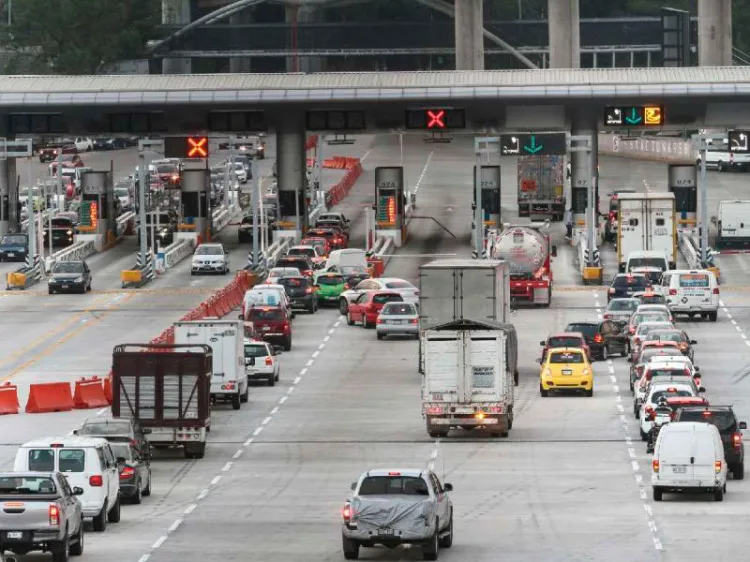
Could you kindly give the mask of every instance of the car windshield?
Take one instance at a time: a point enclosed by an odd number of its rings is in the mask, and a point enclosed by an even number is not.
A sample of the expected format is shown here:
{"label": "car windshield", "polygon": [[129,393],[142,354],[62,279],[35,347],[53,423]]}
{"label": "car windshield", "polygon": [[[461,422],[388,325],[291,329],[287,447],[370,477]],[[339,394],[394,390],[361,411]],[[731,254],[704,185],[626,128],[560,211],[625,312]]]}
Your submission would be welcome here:
{"label": "car windshield", "polygon": [[112,421],[108,422],[100,421],[84,423],[79,431],[79,435],[98,435],[102,436],[117,435],[129,435],[131,432],[131,427],[129,422],[122,422]]}
{"label": "car windshield", "polygon": [[611,311],[631,311],[636,310],[639,304],[638,301],[633,300],[629,299],[615,299],[610,302],[607,308]]}
{"label": "car windshield", "polygon": [[679,421],[705,422],[713,424],[721,432],[736,431],[736,421],[733,412],[722,410],[692,410],[683,410],[680,414]]}
{"label": "car windshield", "polygon": [[317,278],[317,284],[321,285],[325,285],[334,286],[341,285],[345,283],[343,276],[339,275],[324,275]]}
{"label": "car windshield", "polygon": [[649,282],[645,276],[639,275],[623,275],[615,278],[612,286],[615,288],[625,288],[629,287],[643,289],[649,286]]}
{"label": "car windshield", "polygon": [[195,252],[196,255],[223,255],[223,251],[221,247],[217,246],[210,246],[202,245],[197,248]]}
{"label": "car windshield", "polygon": [[388,294],[381,294],[373,296],[373,303],[378,304],[384,304],[388,302],[402,302],[403,298],[399,295],[395,294],[394,295]]}
{"label": "car windshield", "polygon": [[267,348],[264,344],[246,344],[244,347],[244,358],[250,358],[265,357],[269,355]]}
{"label": "car windshield", "polygon": [[585,337],[591,337],[595,336],[598,332],[598,324],[594,324],[574,323],[567,326],[565,331],[582,333]]}
{"label": "car windshield", "polygon": [[299,255],[311,257],[316,257],[315,248],[291,248],[288,253],[288,255]]}
{"label": "car windshield", "polygon": [[382,315],[416,315],[416,310],[413,304],[407,303],[389,303],[384,306],[381,312]]}
{"label": "car windshield", "polygon": [[585,362],[582,353],[572,352],[555,352],[550,355],[549,363],[554,364],[579,364]]}
{"label": "car windshield", "polygon": [[683,389],[675,389],[673,390],[669,390],[655,391],[651,396],[650,401],[652,404],[656,404],[660,398],[664,397],[666,398],[678,396],[679,397],[689,397],[694,395],[691,391]]}
{"label": "car windshield", "polygon": [[416,288],[410,283],[405,281],[392,281],[385,283],[385,287],[389,289],[412,289]]}
{"label": "car windshield", "polygon": [[59,262],[52,268],[52,273],[61,273],[65,274],[70,273],[83,273],[83,267],[81,263],[71,262]]}
{"label": "car windshield", "polygon": [[650,339],[657,341],[669,341],[678,343],[682,343],[687,341],[684,333],[677,331],[668,331],[652,330],[649,334]]}
{"label": "car windshield", "polygon": [[4,495],[9,496],[15,495],[56,494],[57,490],[54,480],[48,477],[34,477],[30,476],[20,477],[15,477],[8,476],[4,477],[0,477],[0,496]]}
{"label": "car windshield", "polygon": [[427,484],[422,478],[409,476],[373,476],[363,479],[357,495],[361,496],[374,495],[400,495],[423,496],[429,496],[429,492]]}
{"label": "car windshield", "polygon": [[248,316],[248,320],[253,321],[279,321],[283,320],[283,313],[281,309],[275,308],[250,308]]}
{"label": "car windshield", "polygon": [[22,235],[5,235],[2,239],[2,244],[15,245],[26,245],[27,241],[26,237]]}
{"label": "car windshield", "polygon": [[584,344],[580,337],[572,336],[553,336],[555,337],[550,337],[547,343],[548,347],[552,348],[555,347],[580,347]]}
{"label": "car windshield", "polygon": [[110,442],[110,446],[115,457],[116,458],[123,458],[127,461],[132,461],[133,459],[132,450],[129,444],[126,443]]}
{"label": "car windshield", "polygon": [[164,164],[162,165],[157,165],[156,168],[156,172],[160,174],[168,174],[177,173],[177,168],[172,165]]}
{"label": "car windshield", "polygon": [[662,271],[666,270],[666,261],[664,258],[650,257],[643,257],[641,258],[633,258],[628,261],[628,265],[630,269],[640,267],[655,267],[661,269]]}

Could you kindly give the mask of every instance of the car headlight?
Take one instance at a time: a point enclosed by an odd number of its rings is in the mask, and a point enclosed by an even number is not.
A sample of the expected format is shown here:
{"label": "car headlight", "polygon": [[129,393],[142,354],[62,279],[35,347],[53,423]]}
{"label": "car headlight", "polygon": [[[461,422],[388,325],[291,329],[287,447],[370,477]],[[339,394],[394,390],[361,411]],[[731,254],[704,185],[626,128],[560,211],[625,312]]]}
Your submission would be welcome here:
{"label": "car headlight", "polygon": [[83,282],[84,280],[82,276],[77,278],[74,281],[74,282],[79,283]]}
{"label": "car headlight", "polygon": [[48,281],[48,284],[54,284],[56,281],[56,279],[52,278],[51,277]]}

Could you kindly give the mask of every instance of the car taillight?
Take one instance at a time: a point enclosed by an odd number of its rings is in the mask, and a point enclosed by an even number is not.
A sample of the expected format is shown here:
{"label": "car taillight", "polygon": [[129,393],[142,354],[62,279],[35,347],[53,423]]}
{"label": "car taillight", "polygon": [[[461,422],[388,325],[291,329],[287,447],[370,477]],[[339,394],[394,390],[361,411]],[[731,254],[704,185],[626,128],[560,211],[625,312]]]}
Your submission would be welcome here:
{"label": "car taillight", "polygon": [[347,283],[344,284],[344,289],[347,290],[351,289],[350,288],[350,285]]}
{"label": "car taillight", "polygon": [[614,294],[615,292],[615,288],[610,287],[608,292],[610,293],[608,294]]}
{"label": "car taillight", "polygon": [[732,436],[732,442],[734,447],[736,448],[740,448],[742,444],[742,434],[738,432],[739,433],[734,433]]}
{"label": "car taillight", "polygon": [[631,326],[629,329],[629,332],[632,336],[635,332],[635,327]]}
{"label": "car taillight", "polygon": [[290,328],[290,326],[288,322],[286,322],[282,325],[282,329],[284,333],[285,333],[289,332]]}
{"label": "car taillight", "polygon": [[606,320],[610,319],[611,317],[612,316],[608,313],[606,313],[603,315],[603,319]]}
{"label": "car taillight", "polygon": [[675,296],[677,294],[677,290],[675,289],[670,289],[669,291],[669,295],[671,296]]}
{"label": "car taillight", "polygon": [[599,343],[603,342],[603,338],[601,334],[596,334],[594,338],[594,342]]}
{"label": "car taillight", "polygon": [[715,295],[719,295],[720,293],[720,289],[717,287],[713,289],[712,293]]}
{"label": "car taillight", "polygon": [[652,406],[647,406],[645,409],[645,413],[650,416],[651,415],[654,413],[654,410]]}
{"label": "car taillight", "polygon": [[617,219],[617,216],[615,212],[610,212],[609,214],[609,218],[612,222],[613,221]]}
{"label": "car taillight", "polygon": [[412,318],[414,319],[410,319],[410,324],[418,324],[418,318]]}
{"label": "car taillight", "polygon": [[306,288],[306,294],[310,294],[313,293],[313,289],[311,287],[307,287],[309,288]]}
{"label": "car taillight", "polygon": [[273,361],[271,357],[267,357],[266,356],[265,361],[266,366],[271,366],[273,365]]}
{"label": "car taillight", "polygon": [[384,320],[382,318],[378,317],[376,321],[377,324],[383,324]]}
{"label": "car taillight", "polygon": [[652,463],[652,469],[654,473],[659,473],[659,460],[653,460]]}
{"label": "car taillight", "polygon": [[644,369],[644,365],[640,365],[636,367],[636,372],[637,372],[639,376],[643,374]]}
{"label": "car taillight", "polygon": [[103,477],[100,475],[94,475],[89,478],[89,485],[93,487],[102,487],[103,485]]}
{"label": "car taillight", "polygon": [[722,461],[718,460],[714,462],[715,471],[717,474],[721,472],[722,468]]}
{"label": "car taillight", "polygon": [[131,467],[125,467],[120,474],[120,480],[127,480],[133,478],[135,474],[135,469]]}
{"label": "car taillight", "polygon": [[343,507],[342,511],[342,515],[343,519],[347,523],[351,521],[352,512],[351,507],[348,503]]}
{"label": "car taillight", "polygon": [[48,510],[49,524],[55,526],[59,525],[59,507],[55,504],[50,504]]}
{"label": "car taillight", "polygon": [[641,341],[640,337],[636,336],[634,338],[634,345],[638,346],[639,344],[640,346]]}

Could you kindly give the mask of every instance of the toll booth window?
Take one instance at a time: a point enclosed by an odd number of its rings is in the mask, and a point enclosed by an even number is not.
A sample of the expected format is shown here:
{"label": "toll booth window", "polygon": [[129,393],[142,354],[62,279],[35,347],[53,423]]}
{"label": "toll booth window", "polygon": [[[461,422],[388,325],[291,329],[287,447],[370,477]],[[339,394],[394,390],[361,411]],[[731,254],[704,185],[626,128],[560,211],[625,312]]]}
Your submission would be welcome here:
{"label": "toll booth window", "polygon": [[695,213],[697,210],[697,191],[695,187],[676,187],[669,190],[674,193],[675,199],[675,207],[678,213],[684,212],[691,213]]}
{"label": "toll booth window", "polygon": [[585,213],[587,205],[588,193],[586,189],[572,189],[572,212],[578,214]]}
{"label": "toll booth window", "polygon": [[[182,192],[182,197],[181,198],[183,206],[183,212],[185,217],[200,217],[199,210],[199,192]],[[205,215],[205,209],[204,212]]]}

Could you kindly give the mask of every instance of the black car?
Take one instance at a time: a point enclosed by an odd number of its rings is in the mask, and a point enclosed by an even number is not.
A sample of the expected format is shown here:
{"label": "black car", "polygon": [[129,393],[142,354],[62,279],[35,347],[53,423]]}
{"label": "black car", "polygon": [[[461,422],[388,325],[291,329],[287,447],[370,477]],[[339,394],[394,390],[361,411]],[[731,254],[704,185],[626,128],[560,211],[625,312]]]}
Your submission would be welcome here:
{"label": "black car", "polygon": [[155,232],[160,249],[170,245],[174,242],[176,232],[178,229],[178,218],[175,212],[162,212],[158,213],[158,218],[156,212],[151,212],[146,215],[147,241],[150,247],[154,247],[153,238]]}
{"label": "black car", "polygon": [[0,241],[0,261],[24,261],[28,253],[28,235],[23,233],[12,233],[4,235]]}
{"label": "black car", "polygon": [[74,431],[74,435],[93,437],[101,437],[109,440],[114,439],[125,439],[133,442],[142,456],[150,457],[150,446],[146,436],[152,432],[149,428],[141,428],[140,424],[135,420],[126,418],[120,419],[97,418],[88,418],[80,428]]}
{"label": "black car", "polygon": [[626,324],[610,320],[605,320],[601,321],[579,322],[569,323],[563,332],[578,332],[582,333],[594,359],[605,360],[612,354],[618,353],[623,357],[629,355],[629,341]]}
{"label": "black car", "polygon": [[51,294],[62,292],[73,292],[84,293],[91,290],[92,280],[91,272],[86,262],[82,260],[75,261],[61,261],[56,263],[52,268],[48,281],[48,292]]}
{"label": "black car", "polygon": [[53,247],[67,247],[73,244],[75,240],[76,224],[72,219],[64,217],[55,217],[44,226],[44,243],[45,247],[49,247],[49,236],[51,231]]}
{"label": "black car", "polygon": [[633,294],[645,291],[651,288],[651,283],[646,275],[642,274],[628,274],[619,274],[614,277],[608,291],[608,302],[615,298],[620,298],[631,297]]}
{"label": "black car", "polygon": [[[238,229],[238,242],[240,243],[253,242],[253,215],[243,217]],[[273,224],[269,216],[268,218],[266,227],[268,232],[268,244],[272,243],[273,233]],[[263,224],[259,222],[259,232],[262,227],[263,229]]]}
{"label": "black car", "polygon": [[304,309],[311,313],[315,313],[318,309],[318,300],[313,281],[310,277],[304,276],[287,276],[280,279],[278,283],[283,286],[291,302],[291,308],[296,309]]}
{"label": "black car", "polygon": [[152,477],[149,456],[143,456],[130,440],[110,439],[110,446],[116,459],[119,473],[119,489],[121,497],[130,501],[135,504],[140,504],[142,496],[151,496]]}
{"label": "black car", "polygon": [[284,256],[276,260],[275,267],[284,267],[297,268],[302,275],[312,278],[314,270],[314,267],[311,260],[304,256]]}
{"label": "black car", "polygon": [[738,420],[732,406],[723,406],[711,405],[709,406],[680,406],[675,415],[675,422],[682,421],[701,422],[712,423],[719,431],[724,447],[725,458],[730,472],[735,480],[744,480],[744,445],[741,431],[747,428],[746,422]]}

